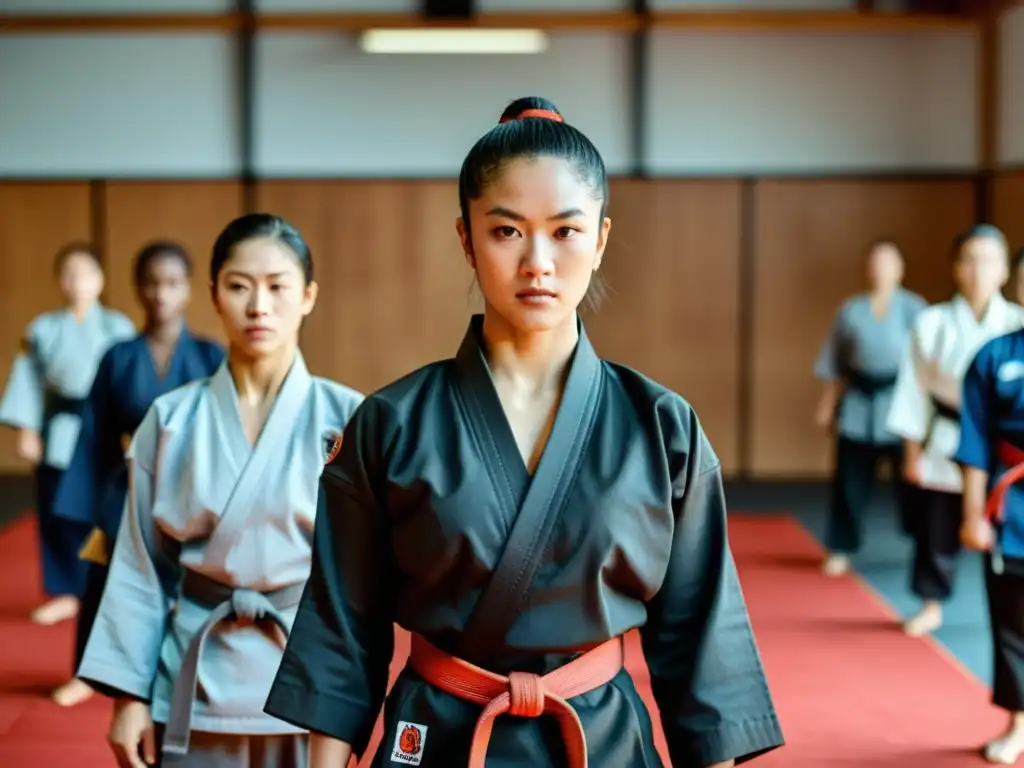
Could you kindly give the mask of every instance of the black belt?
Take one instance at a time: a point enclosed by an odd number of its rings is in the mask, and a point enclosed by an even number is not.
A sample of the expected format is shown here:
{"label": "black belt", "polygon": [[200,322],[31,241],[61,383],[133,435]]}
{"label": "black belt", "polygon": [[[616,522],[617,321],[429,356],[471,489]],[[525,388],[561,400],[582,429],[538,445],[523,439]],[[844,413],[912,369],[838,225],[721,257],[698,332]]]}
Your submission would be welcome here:
{"label": "black belt", "polygon": [[895,386],[897,379],[896,375],[878,376],[872,375],[850,369],[846,369],[843,373],[843,379],[850,388],[870,397],[874,396]]}
{"label": "black belt", "polygon": [[83,416],[87,403],[87,398],[72,398],[52,392],[47,392],[44,397],[44,408],[47,418],[51,418],[59,414],[65,414],[77,416]]}
{"label": "black belt", "polygon": [[960,409],[951,406],[932,396],[931,401],[937,416],[953,421],[959,422],[960,418]]}

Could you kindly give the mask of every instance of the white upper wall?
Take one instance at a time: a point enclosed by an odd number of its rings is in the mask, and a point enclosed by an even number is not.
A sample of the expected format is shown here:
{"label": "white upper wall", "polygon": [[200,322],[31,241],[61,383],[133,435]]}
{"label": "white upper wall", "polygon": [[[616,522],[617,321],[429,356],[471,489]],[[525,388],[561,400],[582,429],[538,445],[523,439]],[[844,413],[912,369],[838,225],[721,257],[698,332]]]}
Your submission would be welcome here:
{"label": "white upper wall", "polygon": [[[652,174],[687,175],[935,169],[968,170],[977,166],[976,39],[968,29],[882,33],[796,33],[655,32],[649,47],[645,169]],[[617,32],[557,33],[545,53],[535,56],[373,56],[360,52],[355,33],[267,33],[258,37],[255,148],[258,173],[269,176],[453,176],[472,141],[494,123],[507,101],[522,95],[545,95],[596,142],[614,174],[632,171],[630,38]],[[179,33],[162,34],[11,35],[0,39],[0,176],[218,177],[238,172],[240,162],[236,51],[230,35]],[[1004,47],[1019,86],[1004,74],[1003,157],[1024,160],[1021,45]],[[262,10],[411,11],[419,6],[412,0],[258,0]],[[131,11],[141,0],[0,0],[0,11]],[[618,0],[478,0],[481,9],[621,10],[628,3]],[[224,0],[150,0],[147,10],[223,11]],[[765,0],[756,7],[848,8],[846,0]],[[657,0],[655,8],[739,7],[737,0]],[[1024,12],[1016,11],[1003,30],[1024,41]]]}
{"label": "white upper wall", "polygon": [[10,176],[131,176],[174,177],[223,176],[238,171],[238,104],[232,39],[221,35],[14,35],[0,39],[0,174]]}

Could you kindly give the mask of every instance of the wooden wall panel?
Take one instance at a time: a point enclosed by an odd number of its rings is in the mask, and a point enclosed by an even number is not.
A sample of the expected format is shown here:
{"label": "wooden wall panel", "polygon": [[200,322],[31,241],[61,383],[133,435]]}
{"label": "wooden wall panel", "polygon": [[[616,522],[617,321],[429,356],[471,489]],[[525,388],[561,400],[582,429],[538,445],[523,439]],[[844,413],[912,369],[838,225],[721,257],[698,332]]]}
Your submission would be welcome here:
{"label": "wooden wall panel", "polygon": [[728,474],[738,469],[739,306],[740,190],[739,181],[624,181],[613,181],[609,214],[613,222],[610,243],[601,272],[609,289],[608,300],[594,316],[586,316],[587,327],[601,356],[631,366],[683,395],[694,407]]}
{"label": "wooden wall panel", "polygon": [[471,312],[478,305],[471,293],[472,273],[465,261],[454,227],[458,213],[457,188],[454,181],[394,182],[268,182],[258,185],[259,208],[284,216],[299,228],[312,248],[320,298],[304,329],[302,345],[312,371],[368,392],[428,362],[456,354]]}
{"label": "wooden wall panel", "polygon": [[[53,257],[62,245],[73,240],[89,240],[91,226],[89,183],[4,183],[0,185],[0,322],[0,381],[6,382],[26,325],[36,314],[61,306],[61,297],[53,272]],[[26,472],[27,466],[15,456],[13,430],[0,429],[0,471]]]}
{"label": "wooden wall panel", "polygon": [[974,191],[972,181],[767,181],[756,184],[754,348],[753,357],[752,473],[757,476],[812,476],[827,473],[831,464],[830,440],[813,426],[813,412],[821,386],[812,378],[814,358],[841,301],[863,284],[863,259],[869,243],[879,236],[893,237],[903,245],[907,261],[906,285],[931,301],[943,299],[953,290],[948,251],[953,237],[973,222]]}
{"label": "wooden wall panel", "polygon": [[993,181],[993,222],[1003,230],[1014,250],[1024,246],[1024,172],[998,174]]}
{"label": "wooden wall panel", "polygon": [[[740,358],[740,181],[616,180],[611,187],[612,236],[602,273],[611,292],[600,312],[585,315],[589,331],[602,356],[630,365],[682,394],[694,405],[729,474],[740,469],[739,389],[745,375],[753,376],[752,473],[755,477],[820,475],[830,468],[829,440],[814,429],[811,416],[819,389],[811,374],[814,357],[838,304],[861,284],[864,249],[875,236],[894,236],[906,246],[909,286],[935,301],[951,292],[947,247],[953,235],[972,222],[974,196],[971,181],[762,181],[755,185],[755,224],[750,235],[755,251],[754,344],[749,372]],[[301,229],[313,248],[321,298],[303,333],[303,348],[314,371],[367,392],[429,361],[455,354],[470,314],[481,306],[454,230],[457,206],[455,181],[273,181],[258,185],[258,207],[284,215]],[[242,209],[239,184],[223,181],[111,182],[100,197],[109,272],[108,302],[140,318],[132,289],[131,261],[140,245],[156,236],[179,239],[191,250],[196,264],[195,293],[190,321],[199,332],[221,337],[207,291],[208,253],[217,232]],[[0,249],[4,290],[1,373],[6,374],[23,327],[33,315],[59,303],[48,257],[66,240],[90,234],[89,185],[83,184],[0,184]],[[1024,243],[1018,211],[1024,202],[1024,175],[1007,176],[996,182],[996,219],[1015,243]],[[15,469],[10,435],[0,431],[0,471]]]}
{"label": "wooden wall panel", "polygon": [[105,250],[108,272],[107,303],[129,314],[138,324],[144,319],[136,298],[133,281],[134,254],[146,243],[155,239],[174,239],[186,247],[194,262],[193,295],[187,321],[195,332],[223,341],[219,320],[211,303],[209,289],[209,262],[213,242],[225,225],[242,212],[241,185],[234,181],[138,182],[125,181],[106,183],[104,195],[104,219],[106,223]]}
{"label": "wooden wall panel", "polygon": [[[454,222],[458,212],[455,184],[448,182],[361,183],[357,182],[269,182],[259,186],[259,206],[287,217],[301,229],[313,249],[321,297],[304,333],[303,346],[312,369],[367,392],[431,360],[454,355],[470,313],[479,310],[479,296],[471,292],[473,281],[455,235]],[[736,446],[738,205],[737,182],[618,182],[612,186],[612,237],[602,273],[612,293],[598,314],[587,317],[588,328],[601,354],[637,368],[688,397],[696,407],[728,471],[736,466]]]}

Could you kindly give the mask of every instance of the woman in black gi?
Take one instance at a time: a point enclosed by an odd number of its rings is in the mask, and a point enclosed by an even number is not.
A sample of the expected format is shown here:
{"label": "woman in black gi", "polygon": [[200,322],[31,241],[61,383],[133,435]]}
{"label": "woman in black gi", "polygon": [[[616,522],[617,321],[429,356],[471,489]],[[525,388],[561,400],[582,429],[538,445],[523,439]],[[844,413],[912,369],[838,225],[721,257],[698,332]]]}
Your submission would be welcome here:
{"label": "woman in black gi", "polygon": [[471,150],[461,170],[458,233],[485,300],[484,314],[473,318],[456,357],[426,366],[370,396],[349,422],[340,453],[322,476],[311,574],[266,711],[312,731],[310,768],[339,768],[365,749],[386,690],[395,621],[413,633],[411,658],[386,700],[383,742],[371,764],[440,767],[548,766],[638,768],[660,765],[648,712],[622,665],[622,635],[639,627],[672,762],[677,768],[732,767],[784,743],[729,550],[720,464],[692,408],[681,396],[626,367],[599,359],[576,314],[601,264],[610,228],[606,168],[595,146],[542,98],[516,100]]}

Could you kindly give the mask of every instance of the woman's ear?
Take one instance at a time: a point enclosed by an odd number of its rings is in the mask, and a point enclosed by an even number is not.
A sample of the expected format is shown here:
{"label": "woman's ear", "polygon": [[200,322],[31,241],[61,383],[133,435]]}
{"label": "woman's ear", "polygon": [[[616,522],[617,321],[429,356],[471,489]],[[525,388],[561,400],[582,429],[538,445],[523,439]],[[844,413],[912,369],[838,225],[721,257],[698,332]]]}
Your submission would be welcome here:
{"label": "woman's ear", "polygon": [[456,228],[467,262],[471,268],[475,269],[475,261],[470,230],[464,219],[461,216],[456,219]]}

